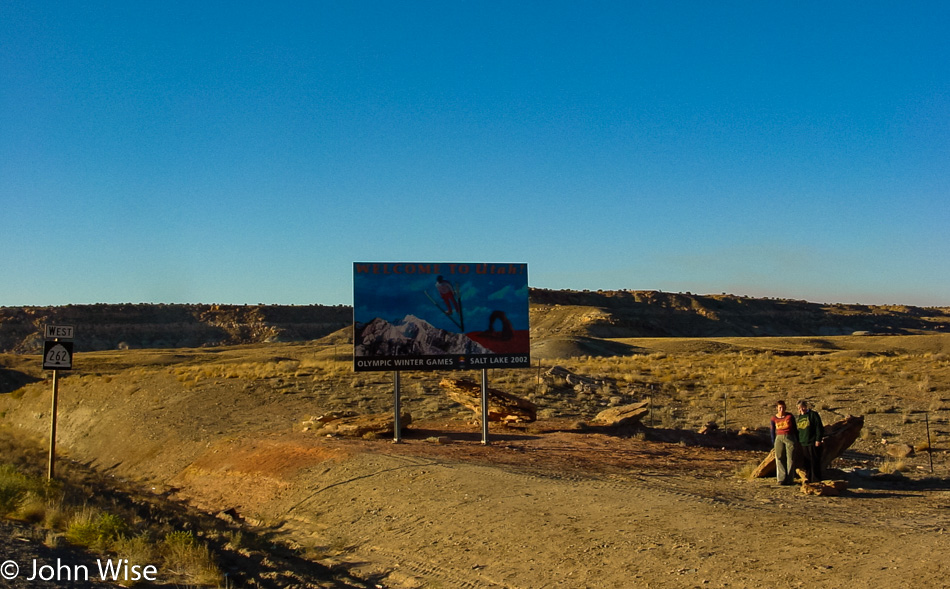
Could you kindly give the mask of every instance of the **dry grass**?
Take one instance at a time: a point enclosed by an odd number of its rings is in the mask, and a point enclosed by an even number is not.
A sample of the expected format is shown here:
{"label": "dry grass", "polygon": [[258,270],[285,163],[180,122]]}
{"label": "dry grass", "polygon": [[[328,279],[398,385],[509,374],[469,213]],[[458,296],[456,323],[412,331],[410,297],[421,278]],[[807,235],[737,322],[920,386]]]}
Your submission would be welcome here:
{"label": "dry grass", "polygon": [[879,468],[880,472],[885,474],[902,473],[908,472],[910,469],[905,460],[901,459],[897,459],[895,460],[887,460],[882,463]]}
{"label": "dry grass", "polygon": [[[764,351],[757,353],[658,353],[627,357],[562,359],[555,362],[577,373],[611,383],[583,391],[570,387],[560,378],[545,379],[544,399],[584,401],[592,410],[622,401],[629,402],[652,398],[655,413],[661,416],[664,425],[679,424],[688,428],[699,427],[708,421],[728,421],[728,427],[760,427],[767,419],[775,400],[783,398],[790,404],[805,398],[831,418],[854,414],[895,414],[902,425],[912,425],[919,421],[916,413],[942,407],[944,398],[950,396],[950,364],[944,360],[935,360],[932,354],[901,354],[867,357],[834,354],[782,355]],[[522,390],[530,386],[522,382]]]}
{"label": "dry grass", "polygon": [[191,532],[183,531],[173,531],[165,535],[159,548],[162,560],[167,570],[195,585],[216,585],[221,577],[221,572],[214,561],[210,551],[205,544],[197,540]]}
{"label": "dry grass", "polygon": [[162,525],[152,526],[145,522],[136,521],[136,525],[129,524],[128,517],[85,503],[78,505],[69,500],[67,496],[85,494],[79,489],[74,489],[70,483],[50,483],[38,476],[25,473],[11,464],[0,464],[0,515],[30,522],[47,530],[43,544],[53,549],[64,542],[102,554],[115,554],[131,563],[151,564],[188,586],[218,586],[222,577],[208,546],[188,531],[168,531],[160,542],[154,539],[155,530],[160,530]]}
{"label": "dry grass", "polygon": [[[624,356],[582,356],[536,360],[530,369],[489,371],[490,385],[535,402],[540,419],[562,418],[587,421],[608,407],[650,400],[652,412],[644,423],[657,427],[697,430],[710,421],[727,430],[765,429],[777,398],[792,404],[807,398],[829,423],[850,415],[865,415],[867,424],[858,445],[862,451],[877,454],[882,438],[916,445],[926,442],[928,424],[934,449],[947,445],[950,427],[950,335],[810,338],[664,338],[615,340],[635,351]],[[144,406],[159,409],[188,392],[213,396],[228,386],[274,403],[273,392],[309,399],[305,417],[331,411],[382,413],[392,410],[393,388],[391,373],[353,373],[347,346],[311,342],[306,344],[274,344],[215,349],[137,350],[83,354],[83,371],[64,378],[91,390],[105,389],[129,396],[144,396]],[[472,421],[473,415],[446,397],[437,384],[448,372],[403,372],[401,400],[415,420],[455,418]],[[19,402],[29,402],[46,394],[48,383],[40,382],[19,389],[0,410],[4,415]],[[562,377],[545,374],[555,363],[595,381],[593,385],[573,386]],[[478,372],[450,374],[478,380]],[[178,389],[163,384],[170,380]]]}

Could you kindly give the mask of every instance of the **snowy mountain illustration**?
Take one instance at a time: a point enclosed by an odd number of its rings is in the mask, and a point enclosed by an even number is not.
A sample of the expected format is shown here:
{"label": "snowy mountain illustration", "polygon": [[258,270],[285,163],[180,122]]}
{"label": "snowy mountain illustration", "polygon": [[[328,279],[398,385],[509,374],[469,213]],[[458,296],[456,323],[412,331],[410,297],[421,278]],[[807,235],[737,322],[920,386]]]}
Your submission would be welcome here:
{"label": "snowy mountain illustration", "polygon": [[487,354],[492,353],[488,349],[462,334],[445,331],[413,315],[407,315],[395,324],[376,317],[367,324],[357,324],[355,332],[355,356],[390,356],[468,354]]}

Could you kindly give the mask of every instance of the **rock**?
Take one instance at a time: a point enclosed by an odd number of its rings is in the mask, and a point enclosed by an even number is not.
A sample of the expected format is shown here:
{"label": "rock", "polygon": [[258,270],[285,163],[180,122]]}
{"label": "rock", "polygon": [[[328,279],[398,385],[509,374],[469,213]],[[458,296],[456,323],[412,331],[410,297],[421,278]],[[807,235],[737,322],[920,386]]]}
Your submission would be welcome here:
{"label": "rock", "polygon": [[896,459],[903,459],[914,455],[915,451],[913,447],[907,444],[899,443],[897,444],[891,444],[887,445],[885,452],[887,456]]}
{"label": "rock", "polygon": [[[503,391],[488,387],[488,421],[521,422],[534,422],[537,418],[537,408],[534,403]],[[481,412],[481,384],[464,379],[444,378],[439,384],[450,398],[475,412],[480,418]]]}
{"label": "rock", "polygon": [[699,429],[698,433],[703,434],[709,434],[718,431],[719,427],[717,423],[713,422],[708,422]]}
{"label": "rock", "polygon": [[358,414],[352,411],[336,411],[316,416],[309,417],[311,418],[300,423],[301,431],[305,432],[313,430],[321,430],[326,424],[343,418],[356,417]]}
{"label": "rock", "polygon": [[342,412],[337,411],[310,418],[311,422],[323,424],[343,418],[358,416],[355,412],[349,411],[344,411]]}
{"label": "rock", "polygon": [[568,384],[574,387],[583,386],[587,386],[592,388],[599,385],[607,384],[607,381],[592,378],[575,373],[559,365],[554,365],[546,373],[548,376],[563,377]]}
{"label": "rock", "polygon": [[[315,432],[320,435],[351,437],[363,437],[369,435],[385,436],[394,434],[393,414],[374,414],[350,417],[343,417],[324,423],[322,427],[316,427]],[[403,429],[413,421],[410,413],[400,413],[400,424]]]}
{"label": "rock", "polygon": [[848,482],[841,480],[823,480],[823,481],[811,483],[803,482],[801,487],[802,493],[807,495],[830,496],[837,496],[848,487]]}
{"label": "rock", "polygon": [[644,401],[639,403],[609,408],[602,411],[592,420],[592,423],[600,425],[617,426],[624,426],[638,424],[643,417],[649,414],[649,401]]}

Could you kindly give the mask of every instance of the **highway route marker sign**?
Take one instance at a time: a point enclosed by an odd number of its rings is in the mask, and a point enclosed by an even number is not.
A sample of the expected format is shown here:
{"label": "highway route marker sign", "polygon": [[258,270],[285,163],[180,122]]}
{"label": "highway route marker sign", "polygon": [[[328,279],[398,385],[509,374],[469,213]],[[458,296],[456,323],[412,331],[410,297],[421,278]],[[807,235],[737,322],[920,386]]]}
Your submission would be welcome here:
{"label": "highway route marker sign", "polygon": [[43,370],[72,370],[73,342],[69,341],[52,341],[48,340],[44,342],[43,365]]}

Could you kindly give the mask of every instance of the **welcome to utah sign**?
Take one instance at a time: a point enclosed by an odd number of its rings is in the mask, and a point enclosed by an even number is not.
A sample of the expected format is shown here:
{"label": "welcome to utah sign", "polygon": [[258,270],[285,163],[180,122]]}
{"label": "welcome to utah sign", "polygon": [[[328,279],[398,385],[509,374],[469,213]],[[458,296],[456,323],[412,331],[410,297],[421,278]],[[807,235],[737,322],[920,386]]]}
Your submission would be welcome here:
{"label": "welcome to utah sign", "polygon": [[492,368],[518,368],[530,366],[529,314],[527,265],[522,263],[384,263],[354,262],[354,370],[359,371],[433,370]]}

